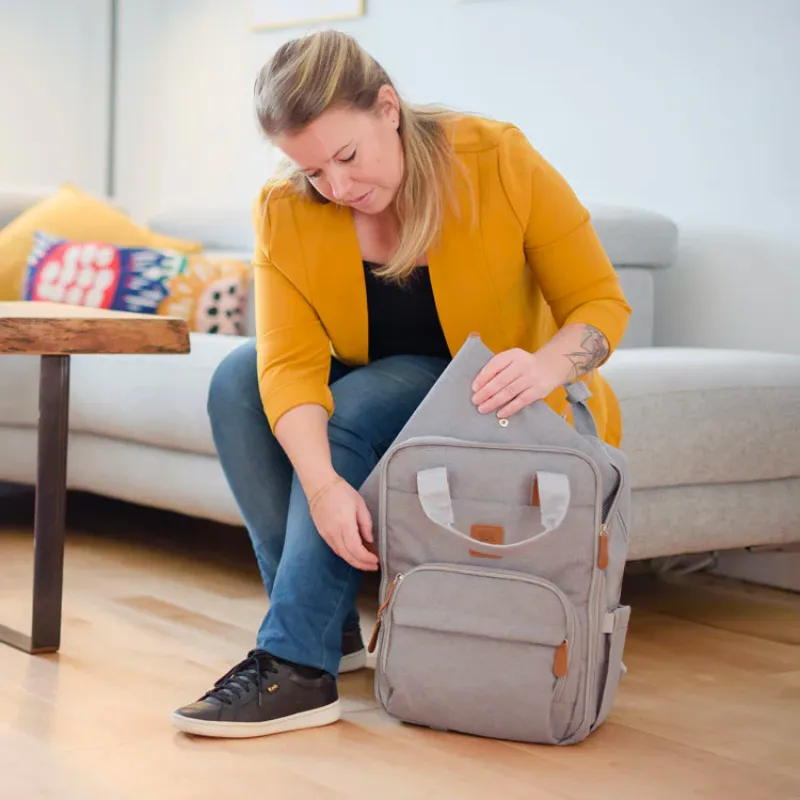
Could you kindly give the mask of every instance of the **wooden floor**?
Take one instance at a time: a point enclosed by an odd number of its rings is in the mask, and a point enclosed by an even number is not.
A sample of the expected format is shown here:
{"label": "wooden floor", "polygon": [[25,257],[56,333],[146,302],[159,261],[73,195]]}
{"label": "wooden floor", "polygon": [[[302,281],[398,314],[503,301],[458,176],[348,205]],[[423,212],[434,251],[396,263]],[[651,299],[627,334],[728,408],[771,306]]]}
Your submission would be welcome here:
{"label": "wooden floor", "polygon": [[[63,646],[59,655],[34,658],[0,645],[0,799],[5,800],[161,800],[255,797],[273,800],[347,798],[586,800],[683,800],[687,798],[800,799],[800,596],[703,577],[669,581],[631,577],[624,594],[634,609],[625,660],[630,669],[609,722],[585,743],[569,748],[538,747],[416,729],[385,717],[372,695],[372,669],[342,677],[344,719],[331,727],[252,740],[230,741],[187,737],[171,729],[170,710],[196,698],[249,648],[266,605],[243,532],[89,498],[71,498],[66,571]],[[26,620],[31,562],[27,500],[20,510],[0,503],[0,619],[21,626]],[[366,587],[363,599],[364,626],[369,629],[375,614],[374,587]]]}

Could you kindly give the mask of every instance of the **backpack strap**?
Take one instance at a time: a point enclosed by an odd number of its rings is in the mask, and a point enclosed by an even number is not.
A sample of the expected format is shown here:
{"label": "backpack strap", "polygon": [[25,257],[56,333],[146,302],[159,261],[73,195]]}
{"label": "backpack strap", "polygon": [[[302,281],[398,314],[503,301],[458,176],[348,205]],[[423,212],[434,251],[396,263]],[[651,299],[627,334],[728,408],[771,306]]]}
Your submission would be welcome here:
{"label": "backpack strap", "polygon": [[[536,473],[543,530],[526,540],[506,545],[494,545],[481,542],[481,549],[491,553],[496,552],[500,553],[515,549],[553,531],[564,522],[570,503],[570,486],[568,477],[564,474],[539,471]],[[456,529],[446,467],[436,467],[417,472],[417,486],[419,499],[424,512],[431,521],[441,527],[473,544],[476,540]]]}
{"label": "backpack strap", "polygon": [[574,428],[579,434],[600,438],[594,417],[586,401],[593,395],[584,381],[579,381],[565,386],[568,399],[572,407],[573,413]]}

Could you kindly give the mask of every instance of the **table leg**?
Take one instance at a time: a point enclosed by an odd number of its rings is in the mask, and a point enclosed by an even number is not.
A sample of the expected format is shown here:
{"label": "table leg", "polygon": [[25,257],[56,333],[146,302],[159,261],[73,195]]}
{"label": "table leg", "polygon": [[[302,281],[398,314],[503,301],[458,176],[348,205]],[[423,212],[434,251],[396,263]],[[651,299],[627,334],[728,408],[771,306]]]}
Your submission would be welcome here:
{"label": "table leg", "polygon": [[38,447],[34,531],[34,564],[32,618],[31,632],[29,636],[0,625],[0,641],[32,654],[56,652],[60,645],[65,527],[70,357],[66,355],[43,355],[41,360],[39,399]]}

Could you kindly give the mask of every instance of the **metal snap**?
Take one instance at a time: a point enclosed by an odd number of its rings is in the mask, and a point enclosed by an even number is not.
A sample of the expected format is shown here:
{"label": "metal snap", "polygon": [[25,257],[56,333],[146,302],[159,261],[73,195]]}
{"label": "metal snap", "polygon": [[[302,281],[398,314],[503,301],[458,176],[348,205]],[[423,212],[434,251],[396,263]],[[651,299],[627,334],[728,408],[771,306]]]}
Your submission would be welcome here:
{"label": "metal snap", "polygon": [[502,418],[500,419],[499,420],[499,425],[502,427],[507,427],[510,421],[506,418]]}

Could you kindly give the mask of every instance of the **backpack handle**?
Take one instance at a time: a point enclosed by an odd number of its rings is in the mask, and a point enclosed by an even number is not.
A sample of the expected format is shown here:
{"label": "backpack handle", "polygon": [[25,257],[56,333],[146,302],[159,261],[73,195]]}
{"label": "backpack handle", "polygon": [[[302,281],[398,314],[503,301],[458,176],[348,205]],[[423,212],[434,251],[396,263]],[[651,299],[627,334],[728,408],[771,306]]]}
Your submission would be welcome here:
{"label": "backpack handle", "polygon": [[[536,473],[543,530],[524,541],[503,545],[491,544],[483,542],[477,543],[482,552],[501,554],[521,548],[558,528],[563,522],[569,507],[571,497],[569,480],[565,474],[540,471]],[[476,547],[476,539],[461,532],[454,527],[455,522],[446,467],[436,467],[417,472],[417,486],[419,499],[424,513],[433,523]]]}

